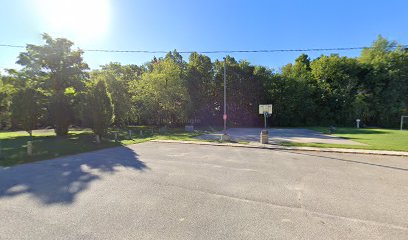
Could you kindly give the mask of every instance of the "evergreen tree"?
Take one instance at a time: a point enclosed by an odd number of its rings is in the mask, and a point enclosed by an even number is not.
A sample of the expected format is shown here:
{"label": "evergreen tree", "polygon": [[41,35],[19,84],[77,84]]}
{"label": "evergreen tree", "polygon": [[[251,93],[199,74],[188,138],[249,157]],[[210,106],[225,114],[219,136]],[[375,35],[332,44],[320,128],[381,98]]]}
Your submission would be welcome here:
{"label": "evergreen tree", "polygon": [[86,105],[83,109],[86,111],[82,114],[88,119],[90,126],[95,134],[98,136],[98,139],[103,136],[105,136],[109,127],[113,123],[114,117],[114,107],[112,101],[111,96],[108,91],[106,84],[104,80],[99,78],[95,85],[91,86],[89,91],[86,97]]}

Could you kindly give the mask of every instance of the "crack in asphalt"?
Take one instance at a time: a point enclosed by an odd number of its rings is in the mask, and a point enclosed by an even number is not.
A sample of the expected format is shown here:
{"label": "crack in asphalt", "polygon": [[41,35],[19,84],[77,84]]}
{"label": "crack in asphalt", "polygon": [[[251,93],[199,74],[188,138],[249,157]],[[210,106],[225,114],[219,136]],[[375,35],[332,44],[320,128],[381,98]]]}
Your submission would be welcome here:
{"label": "crack in asphalt", "polygon": [[173,187],[188,191],[200,193],[229,199],[239,201],[250,203],[260,204],[264,204],[268,206],[282,209],[302,212],[308,215],[308,214],[320,217],[333,218],[346,221],[358,222],[361,223],[375,225],[390,228],[406,231],[408,231],[408,227],[401,226],[388,223],[380,222],[369,220],[357,218],[342,216],[321,212],[306,209],[304,206],[300,206],[300,207],[284,205],[266,201],[236,196],[232,195],[228,195],[220,193],[190,188],[174,184],[165,184],[155,181],[151,181],[153,184],[162,186]]}

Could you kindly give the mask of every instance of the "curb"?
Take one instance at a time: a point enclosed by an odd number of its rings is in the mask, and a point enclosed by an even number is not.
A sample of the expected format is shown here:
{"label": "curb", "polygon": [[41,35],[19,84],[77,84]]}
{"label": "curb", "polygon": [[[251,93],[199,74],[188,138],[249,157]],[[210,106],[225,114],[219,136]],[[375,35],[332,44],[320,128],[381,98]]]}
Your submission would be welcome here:
{"label": "curb", "polygon": [[172,143],[187,144],[198,145],[221,146],[237,147],[246,148],[266,149],[273,150],[280,150],[303,151],[327,152],[338,153],[362,154],[373,155],[396,156],[408,157],[408,152],[398,151],[367,150],[361,149],[353,149],[331,148],[304,147],[288,147],[276,145],[256,145],[233,143],[218,143],[214,142],[194,141],[165,140],[151,140],[151,142],[166,143]]}

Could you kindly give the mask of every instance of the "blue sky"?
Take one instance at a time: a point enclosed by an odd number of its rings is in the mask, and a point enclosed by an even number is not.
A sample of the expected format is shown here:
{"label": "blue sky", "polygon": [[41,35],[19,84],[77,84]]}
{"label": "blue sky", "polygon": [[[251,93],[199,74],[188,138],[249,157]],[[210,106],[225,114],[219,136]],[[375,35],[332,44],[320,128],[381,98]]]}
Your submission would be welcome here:
{"label": "blue sky", "polygon": [[[0,26],[1,35],[0,44],[26,45],[26,43],[41,44],[41,33],[46,32],[55,37],[65,37],[75,42],[75,46],[85,49],[154,50],[170,50],[175,49],[183,51],[270,49],[294,49],[368,46],[380,34],[389,39],[408,45],[408,13],[408,1],[385,0],[357,1],[341,0],[325,1],[321,0],[253,1],[236,1],[208,0],[204,1],[182,0],[165,1],[153,0],[16,0],[0,0],[1,17]],[[125,63],[141,64],[150,60],[155,55],[136,53],[85,53],[84,58],[92,69],[111,61]],[[300,53],[286,53],[231,54],[237,59],[246,59],[255,64],[263,65],[277,69],[287,63],[292,62]],[[21,49],[6,48],[0,47],[0,67],[5,68],[15,67],[16,58]],[[340,55],[357,56],[359,51],[340,52]],[[212,59],[223,58],[223,54],[211,54]],[[313,58],[323,53],[307,53]]]}

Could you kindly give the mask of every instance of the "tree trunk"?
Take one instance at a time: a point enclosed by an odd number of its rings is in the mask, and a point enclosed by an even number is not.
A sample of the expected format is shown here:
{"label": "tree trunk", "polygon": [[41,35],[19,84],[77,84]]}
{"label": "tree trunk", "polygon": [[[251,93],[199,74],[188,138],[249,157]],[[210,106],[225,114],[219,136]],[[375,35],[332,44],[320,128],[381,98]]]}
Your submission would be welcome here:
{"label": "tree trunk", "polygon": [[68,135],[68,126],[57,126],[59,125],[55,126],[55,132],[57,136],[64,136]]}

